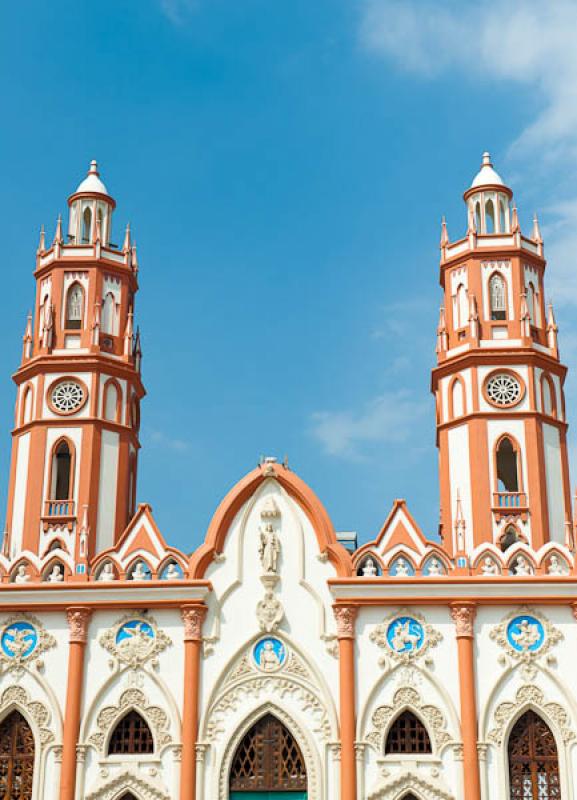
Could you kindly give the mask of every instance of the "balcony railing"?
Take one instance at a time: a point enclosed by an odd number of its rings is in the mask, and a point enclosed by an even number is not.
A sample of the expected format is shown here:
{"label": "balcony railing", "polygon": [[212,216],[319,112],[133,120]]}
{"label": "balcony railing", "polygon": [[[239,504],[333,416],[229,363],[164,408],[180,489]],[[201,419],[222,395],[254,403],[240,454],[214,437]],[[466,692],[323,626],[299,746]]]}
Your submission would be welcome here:
{"label": "balcony railing", "polygon": [[497,523],[503,517],[511,515],[519,515],[525,520],[528,514],[527,497],[526,493],[522,492],[493,492],[493,510]]}
{"label": "balcony railing", "polygon": [[74,508],[75,504],[73,500],[49,500],[45,502],[45,508],[44,517],[53,518],[63,517],[68,518],[74,516]]}

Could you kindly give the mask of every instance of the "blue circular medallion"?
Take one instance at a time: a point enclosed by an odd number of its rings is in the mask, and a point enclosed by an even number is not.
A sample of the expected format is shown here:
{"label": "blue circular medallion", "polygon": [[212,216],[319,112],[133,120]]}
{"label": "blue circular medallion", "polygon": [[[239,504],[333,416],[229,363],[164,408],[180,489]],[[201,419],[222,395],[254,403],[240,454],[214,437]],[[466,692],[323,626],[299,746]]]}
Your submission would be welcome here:
{"label": "blue circular medallion", "polygon": [[155,637],[154,631],[150,624],[145,621],[139,619],[135,619],[127,622],[120,627],[116,636],[116,644],[118,645],[129,640],[135,641],[139,639],[144,640],[148,639],[152,641]]}
{"label": "blue circular medallion", "polygon": [[424,629],[420,622],[411,617],[403,616],[392,621],[388,626],[386,635],[387,641],[392,650],[397,653],[410,653],[418,651],[422,647],[424,640]]}
{"label": "blue circular medallion", "polygon": [[3,652],[7,657],[12,658],[18,657],[23,658],[30,656],[35,649],[38,643],[38,634],[34,626],[27,622],[24,621],[11,624],[3,631],[0,643]]}
{"label": "blue circular medallion", "polygon": [[520,615],[511,620],[508,625],[506,633],[507,639],[512,648],[518,652],[537,652],[542,646],[545,639],[545,632],[542,623],[536,618],[530,615]]}
{"label": "blue circular medallion", "polygon": [[286,659],[286,649],[283,643],[279,639],[272,637],[266,637],[258,641],[254,648],[253,653],[254,660],[257,666],[262,670],[266,672],[273,672],[280,668],[284,663]]}

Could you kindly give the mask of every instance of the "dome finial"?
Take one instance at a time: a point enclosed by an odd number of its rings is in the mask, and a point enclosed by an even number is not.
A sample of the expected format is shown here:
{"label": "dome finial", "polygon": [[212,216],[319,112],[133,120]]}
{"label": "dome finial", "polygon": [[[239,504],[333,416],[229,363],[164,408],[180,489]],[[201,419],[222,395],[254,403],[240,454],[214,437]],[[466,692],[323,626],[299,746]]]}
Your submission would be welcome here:
{"label": "dome finial", "polygon": [[88,173],[90,175],[94,175],[99,176],[98,166],[97,162],[94,158],[90,163],[90,167]]}
{"label": "dome finial", "polygon": [[487,151],[486,150],[483,154],[482,159],[482,166],[487,166],[492,167],[491,157],[489,152]]}

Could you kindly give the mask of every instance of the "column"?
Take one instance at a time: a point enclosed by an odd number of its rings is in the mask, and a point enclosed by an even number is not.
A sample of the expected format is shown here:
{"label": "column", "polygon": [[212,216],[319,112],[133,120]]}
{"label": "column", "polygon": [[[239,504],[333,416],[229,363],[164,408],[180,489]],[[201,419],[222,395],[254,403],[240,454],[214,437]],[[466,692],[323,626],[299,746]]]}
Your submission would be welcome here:
{"label": "column", "polygon": [[202,627],[207,610],[204,605],[189,605],[181,607],[181,611],[184,627],[184,656],[185,660],[184,675],[182,730],[182,745],[180,795],[181,800],[196,800],[196,748],[198,733],[199,703],[200,664],[202,641]]}
{"label": "column", "polygon": [[474,652],[474,622],[476,611],[474,604],[460,603],[451,606],[451,615],[455,624],[457,641],[461,715],[461,728],[463,744],[463,754],[464,796],[465,800],[481,800],[479,765],[477,742],[477,715],[475,681]]}
{"label": "column", "polygon": [[357,607],[352,606],[334,605],[333,609],[336,621],[339,646],[339,701],[341,748],[340,777],[340,800],[356,800],[356,763],[355,740],[356,726],[355,673],[355,622],[358,611]]}
{"label": "column", "polygon": [[66,611],[69,628],[69,650],[67,684],[66,705],[63,727],[62,763],[60,781],[60,800],[74,800],[75,796],[77,760],[76,751],[80,725],[85,651],[88,625],[92,614],[91,609],[84,607],[71,607]]}

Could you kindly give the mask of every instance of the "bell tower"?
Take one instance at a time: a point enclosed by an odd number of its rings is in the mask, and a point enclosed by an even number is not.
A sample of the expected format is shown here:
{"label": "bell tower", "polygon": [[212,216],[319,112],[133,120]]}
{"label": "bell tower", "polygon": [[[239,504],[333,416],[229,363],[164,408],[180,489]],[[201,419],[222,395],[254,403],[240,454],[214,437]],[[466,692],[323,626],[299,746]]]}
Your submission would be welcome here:
{"label": "bell tower", "polygon": [[449,552],[469,554],[479,545],[491,542],[504,550],[518,539],[537,549],[549,541],[572,544],[571,507],[564,394],[565,367],[560,363],[553,307],[545,305],[544,280],[546,264],[538,221],[535,216],[531,236],[522,235],[511,190],[494,169],[488,152],[484,154],[481,168],[464,196],[467,212],[466,236],[451,243],[444,218],[441,237],[440,282],[444,295],[437,334],[437,365],[432,372],[432,390],[436,399],[442,537]]}
{"label": "bell tower", "polygon": [[99,174],[94,160],[86,177],[68,200],[69,214],[68,232],[65,237],[60,216],[52,245],[47,247],[42,229],[36,259],[36,295],[34,316],[29,315],[24,336],[22,362],[14,377],[17,393],[4,550],[11,559],[26,551],[42,558],[48,550],[59,547],[68,555],[71,568],[78,577],[86,572],[86,560],[115,542],[134,513],[139,442],[139,403],[145,394],[140,375],[140,343],[133,324],[138,269],[135,249],[127,226],[122,247],[112,244],[112,220],[115,204]]}

